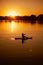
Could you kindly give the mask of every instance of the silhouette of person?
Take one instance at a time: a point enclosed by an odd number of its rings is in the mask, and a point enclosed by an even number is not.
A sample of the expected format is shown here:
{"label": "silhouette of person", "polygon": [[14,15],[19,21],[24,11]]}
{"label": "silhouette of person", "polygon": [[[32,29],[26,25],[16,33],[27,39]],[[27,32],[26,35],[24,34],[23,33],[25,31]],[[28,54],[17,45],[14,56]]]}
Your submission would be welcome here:
{"label": "silhouette of person", "polygon": [[25,37],[25,34],[23,32],[22,34],[22,39],[26,38]]}

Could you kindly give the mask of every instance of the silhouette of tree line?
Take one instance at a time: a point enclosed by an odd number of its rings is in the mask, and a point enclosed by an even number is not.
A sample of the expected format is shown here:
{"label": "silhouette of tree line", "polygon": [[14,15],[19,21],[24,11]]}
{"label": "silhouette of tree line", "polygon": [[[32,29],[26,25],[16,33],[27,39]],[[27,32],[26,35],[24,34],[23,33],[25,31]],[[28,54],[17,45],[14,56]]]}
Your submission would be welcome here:
{"label": "silhouette of tree line", "polygon": [[29,21],[30,19],[31,23],[36,23],[36,19],[38,22],[39,23],[43,23],[43,14],[41,14],[37,16],[33,15],[29,16],[13,16],[15,17],[7,16],[0,16],[0,20],[22,20]]}

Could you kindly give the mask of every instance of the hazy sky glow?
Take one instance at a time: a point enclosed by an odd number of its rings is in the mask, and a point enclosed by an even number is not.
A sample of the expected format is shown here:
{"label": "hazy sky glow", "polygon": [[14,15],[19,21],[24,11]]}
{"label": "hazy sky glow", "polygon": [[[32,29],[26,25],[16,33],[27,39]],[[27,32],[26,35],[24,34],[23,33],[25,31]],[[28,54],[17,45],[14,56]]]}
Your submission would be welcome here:
{"label": "hazy sky glow", "polygon": [[11,10],[15,11],[20,15],[28,15],[35,14],[36,15],[43,14],[43,0],[0,0],[0,14],[1,16],[5,16],[6,15],[8,11],[13,11]]}

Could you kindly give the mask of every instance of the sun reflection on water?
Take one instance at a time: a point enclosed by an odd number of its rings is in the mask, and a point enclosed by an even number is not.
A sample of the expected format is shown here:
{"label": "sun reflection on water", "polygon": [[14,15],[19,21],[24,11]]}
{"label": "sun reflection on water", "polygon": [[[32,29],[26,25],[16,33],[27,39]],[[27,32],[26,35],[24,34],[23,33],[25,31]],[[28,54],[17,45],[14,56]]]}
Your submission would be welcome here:
{"label": "sun reflection on water", "polygon": [[16,22],[14,21],[12,21],[11,24],[11,32],[14,32],[14,30],[17,26]]}
{"label": "sun reflection on water", "polygon": [[11,37],[11,40],[15,40],[15,38]]}

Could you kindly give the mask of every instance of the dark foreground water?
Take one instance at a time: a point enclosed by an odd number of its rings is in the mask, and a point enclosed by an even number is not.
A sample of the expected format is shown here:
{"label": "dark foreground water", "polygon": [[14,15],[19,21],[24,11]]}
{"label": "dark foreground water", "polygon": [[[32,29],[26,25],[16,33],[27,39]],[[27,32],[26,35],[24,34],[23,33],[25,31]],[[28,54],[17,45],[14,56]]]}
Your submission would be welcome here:
{"label": "dark foreground water", "polygon": [[[6,22],[2,21],[4,22],[0,22],[0,65],[19,65],[17,64],[22,65],[43,65],[43,24],[39,24],[37,23],[33,24],[26,22],[28,23],[24,22],[25,23],[21,22],[16,22],[14,21],[10,22]],[[32,37],[32,39],[24,40],[23,44],[22,41],[23,40],[15,40],[16,37],[22,37],[22,35],[20,34],[24,33],[27,35],[25,36]]]}

